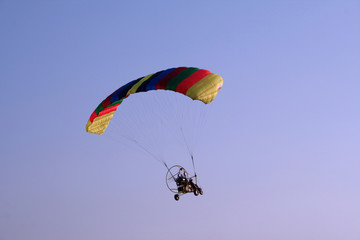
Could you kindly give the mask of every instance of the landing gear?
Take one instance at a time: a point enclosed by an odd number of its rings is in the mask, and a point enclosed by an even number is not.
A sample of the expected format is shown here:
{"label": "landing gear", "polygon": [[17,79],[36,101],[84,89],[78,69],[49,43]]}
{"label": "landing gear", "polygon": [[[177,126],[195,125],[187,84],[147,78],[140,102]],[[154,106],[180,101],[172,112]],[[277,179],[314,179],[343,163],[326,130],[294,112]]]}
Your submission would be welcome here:
{"label": "landing gear", "polygon": [[174,198],[177,202],[179,200],[179,196],[180,195],[176,194],[175,193]]}
{"label": "landing gear", "polygon": [[199,195],[199,190],[198,189],[194,189],[194,195],[197,196]]}

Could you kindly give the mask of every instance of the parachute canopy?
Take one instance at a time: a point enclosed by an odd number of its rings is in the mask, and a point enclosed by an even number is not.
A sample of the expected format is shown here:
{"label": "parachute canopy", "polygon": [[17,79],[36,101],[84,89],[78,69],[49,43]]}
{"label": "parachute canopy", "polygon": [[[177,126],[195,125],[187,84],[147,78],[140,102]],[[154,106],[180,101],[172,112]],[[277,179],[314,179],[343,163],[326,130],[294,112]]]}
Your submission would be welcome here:
{"label": "parachute canopy", "polygon": [[103,134],[118,107],[122,102],[126,98],[131,94],[153,90],[169,90],[183,94],[194,100],[199,100],[207,104],[214,100],[214,99],[224,83],[222,77],[207,70],[191,67],[180,67],[176,68],[172,68],[154,73],[134,80],[124,85],[118,89],[101,102],[91,115],[86,126],[86,131],[97,134]]}

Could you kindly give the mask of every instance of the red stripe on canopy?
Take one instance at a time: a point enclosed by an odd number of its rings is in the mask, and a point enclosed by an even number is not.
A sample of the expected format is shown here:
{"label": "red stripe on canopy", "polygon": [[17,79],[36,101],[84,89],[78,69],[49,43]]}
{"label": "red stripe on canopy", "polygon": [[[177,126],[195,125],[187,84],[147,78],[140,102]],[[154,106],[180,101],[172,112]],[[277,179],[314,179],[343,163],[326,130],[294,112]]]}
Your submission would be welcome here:
{"label": "red stripe on canopy", "polygon": [[108,107],[100,112],[99,111],[99,115],[97,116],[101,116],[111,112],[116,111],[117,107],[121,104],[120,103],[109,107]]}
{"label": "red stripe on canopy", "polygon": [[195,72],[187,78],[180,82],[175,91],[186,95],[187,90],[191,87],[196,83],[202,79],[206,76],[211,73],[210,71],[203,69],[199,69],[199,70]]}
{"label": "red stripe on canopy", "polygon": [[111,104],[110,98],[112,95],[113,94],[109,95],[102,103],[102,106],[104,109],[109,105]]}
{"label": "red stripe on canopy", "polygon": [[171,79],[175,77],[180,73],[186,69],[188,68],[186,67],[180,67],[178,68],[177,68],[172,71],[158,82],[156,86],[156,89],[166,89],[166,85],[170,82]]}
{"label": "red stripe on canopy", "polygon": [[95,111],[91,114],[89,121],[92,123],[94,119],[98,116]]}

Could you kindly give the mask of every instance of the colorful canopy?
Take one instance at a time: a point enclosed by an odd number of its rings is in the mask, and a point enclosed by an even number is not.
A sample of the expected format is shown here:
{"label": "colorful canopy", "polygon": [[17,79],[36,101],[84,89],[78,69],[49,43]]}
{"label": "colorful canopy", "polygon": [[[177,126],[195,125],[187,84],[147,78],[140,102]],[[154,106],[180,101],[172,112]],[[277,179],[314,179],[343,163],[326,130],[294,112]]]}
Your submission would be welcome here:
{"label": "colorful canopy", "polygon": [[181,93],[195,100],[199,100],[207,104],[211,102],[216,96],[223,84],[223,80],[222,77],[207,70],[191,67],[179,67],[177,68],[172,68],[154,73],[130,82],[121,87],[114,92],[101,102],[91,115],[86,126],[86,131],[97,134],[103,134],[118,107],[122,102],[126,98],[131,94],[153,90],[169,90]]}

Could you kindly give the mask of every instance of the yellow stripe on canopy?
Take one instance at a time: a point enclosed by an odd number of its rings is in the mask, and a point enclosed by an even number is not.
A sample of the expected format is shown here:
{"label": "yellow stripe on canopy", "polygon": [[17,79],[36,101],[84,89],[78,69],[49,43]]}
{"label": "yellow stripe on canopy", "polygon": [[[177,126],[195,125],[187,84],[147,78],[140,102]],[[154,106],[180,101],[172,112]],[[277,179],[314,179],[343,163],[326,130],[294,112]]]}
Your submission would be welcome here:
{"label": "yellow stripe on canopy", "polygon": [[210,73],[202,79],[187,90],[186,95],[194,100],[199,100],[205,103],[206,104],[210,103],[216,96],[218,92],[221,88],[223,83],[223,81],[222,77],[214,73]]}
{"label": "yellow stripe on canopy", "polygon": [[116,112],[114,111],[108,113],[98,117],[94,119],[94,120],[91,124],[90,119],[87,123],[86,127],[86,131],[89,132],[101,135],[102,134],[106,131],[105,130],[108,126],[110,121],[113,117],[113,114]]}
{"label": "yellow stripe on canopy", "polygon": [[144,77],[138,82],[128,91],[127,95],[131,94],[136,93],[137,89],[140,87],[143,82],[150,78],[153,74],[149,74],[151,75],[148,75]]}

